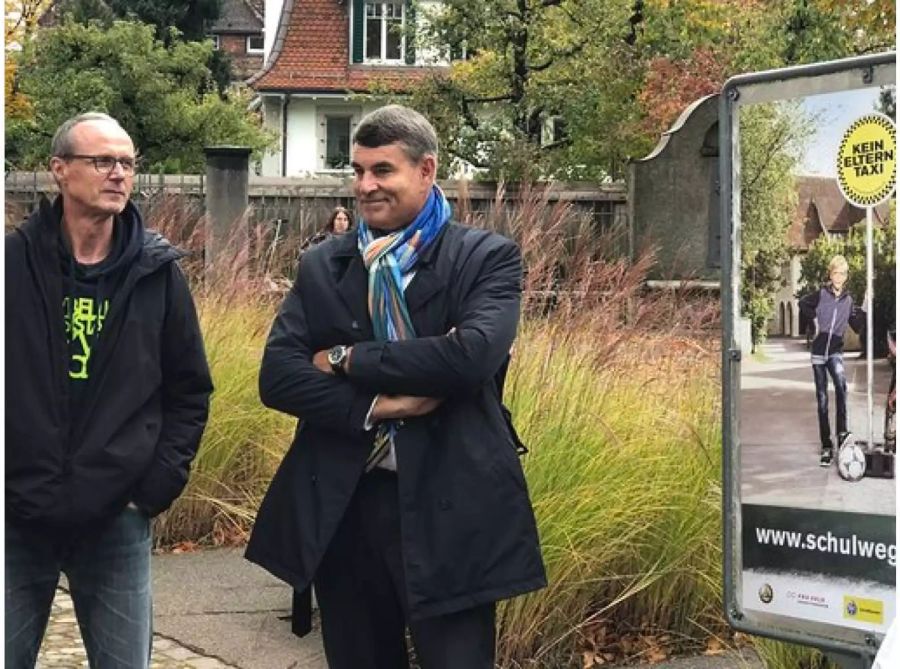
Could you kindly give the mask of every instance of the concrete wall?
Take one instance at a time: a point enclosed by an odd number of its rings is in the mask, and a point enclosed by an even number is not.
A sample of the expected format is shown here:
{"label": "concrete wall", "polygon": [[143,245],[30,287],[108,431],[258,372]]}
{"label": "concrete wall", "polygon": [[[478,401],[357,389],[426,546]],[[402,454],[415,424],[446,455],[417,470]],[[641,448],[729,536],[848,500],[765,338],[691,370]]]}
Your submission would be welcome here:
{"label": "concrete wall", "polygon": [[635,257],[644,245],[651,244],[658,247],[658,264],[651,278],[674,279],[695,278],[718,279],[720,266],[717,180],[718,160],[718,138],[717,133],[718,95],[698,100],[686,110],[647,157],[633,162],[630,167],[629,193],[632,253]]}

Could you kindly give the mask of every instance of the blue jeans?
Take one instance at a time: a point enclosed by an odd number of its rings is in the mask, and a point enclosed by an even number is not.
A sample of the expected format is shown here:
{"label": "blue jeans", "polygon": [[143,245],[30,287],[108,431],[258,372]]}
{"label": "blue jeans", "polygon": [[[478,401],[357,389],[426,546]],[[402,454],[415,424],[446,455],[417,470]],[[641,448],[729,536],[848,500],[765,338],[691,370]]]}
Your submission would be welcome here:
{"label": "blue jeans", "polygon": [[97,669],[146,669],[149,665],[152,637],[152,612],[150,578],[151,535],[149,518],[137,509],[127,508],[100,528],[83,530],[78,536],[65,535],[46,528],[21,527],[6,522],[5,556],[5,666],[17,669],[34,667],[47,624],[60,573],[66,573],[77,618],[91,667]]}
{"label": "blue jeans", "polygon": [[828,403],[828,376],[830,376],[834,387],[836,407],[836,418],[838,439],[847,432],[847,385],[842,355],[830,355],[825,364],[813,364],[813,369],[816,393],[818,420],[820,439],[823,448],[832,448],[833,444],[831,438]]}

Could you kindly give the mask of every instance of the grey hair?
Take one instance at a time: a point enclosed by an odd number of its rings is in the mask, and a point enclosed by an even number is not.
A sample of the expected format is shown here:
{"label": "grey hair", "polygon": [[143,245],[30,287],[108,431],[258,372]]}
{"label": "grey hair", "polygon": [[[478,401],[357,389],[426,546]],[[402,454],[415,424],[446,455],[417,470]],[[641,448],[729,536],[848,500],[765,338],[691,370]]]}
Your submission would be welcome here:
{"label": "grey hair", "polygon": [[438,140],[433,126],[422,114],[410,108],[395,104],[382,107],[366,115],[354,131],[352,142],[367,148],[376,148],[397,142],[401,144],[405,153],[413,162],[417,162],[427,155],[438,156]]}
{"label": "grey hair", "polygon": [[73,128],[83,122],[96,121],[103,121],[113,123],[121,128],[121,126],[117,120],[106,113],[98,112],[86,112],[70,118],[62,123],[57,129],[53,137],[51,144],[51,157],[62,157],[70,154],[73,150],[71,139],[71,132]]}

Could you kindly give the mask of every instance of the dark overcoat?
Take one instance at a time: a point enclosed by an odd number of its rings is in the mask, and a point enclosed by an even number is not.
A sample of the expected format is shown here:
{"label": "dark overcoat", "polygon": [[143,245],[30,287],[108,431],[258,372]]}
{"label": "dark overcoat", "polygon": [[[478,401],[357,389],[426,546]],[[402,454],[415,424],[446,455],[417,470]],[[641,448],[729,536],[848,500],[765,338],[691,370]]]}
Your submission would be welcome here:
{"label": "dark overcoat", "polygon": [[[307,589],[364,470],[375,432],[363,430],[365,419],[376,393],[442,397],[446,400],[430,415],[405,420],[395,439],[403,558],[410,618],[417,619],[442,615],[538,589],[546,584],[535,522],[511,424],[501,402],[502,383],[497,378],[506,365],[519,318],[522,271],[518,246],[502,236],[450,223],[420,260],[405,295],[417,338],[398,342],[375,342],[367,306],[367,276],[353,232],[330,240],[304,253],[295,283],[281,307],[266,345],[260,376],[260,394],[266,405],[300,418],[293,441],[261,505],[245,556],[301,591]],[[340,344],[353,345],[348,378],[322,373],[311,364],[313,353]]]}

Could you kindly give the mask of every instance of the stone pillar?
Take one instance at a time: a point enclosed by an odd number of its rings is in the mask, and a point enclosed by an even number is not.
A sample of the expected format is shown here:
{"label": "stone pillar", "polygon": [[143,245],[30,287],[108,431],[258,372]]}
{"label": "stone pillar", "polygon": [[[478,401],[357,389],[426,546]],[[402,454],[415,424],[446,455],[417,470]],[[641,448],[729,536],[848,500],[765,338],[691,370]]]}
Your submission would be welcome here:
{"label": "stone pillar", "polygon": [[[245,216],[249,201],[249,164],[250,148],[237,146],[214,146],[204,148],[207,163],[206,172],[205,203],[209,224],[206,242],[206,265],[216,267],[219,262],[228,262],[228,255],[233,255],[245,241],[247,229],[238,230],[235,225]],[[220,258],[223,252],[230,249],[232,253]]]}

